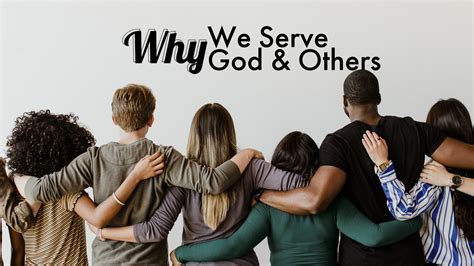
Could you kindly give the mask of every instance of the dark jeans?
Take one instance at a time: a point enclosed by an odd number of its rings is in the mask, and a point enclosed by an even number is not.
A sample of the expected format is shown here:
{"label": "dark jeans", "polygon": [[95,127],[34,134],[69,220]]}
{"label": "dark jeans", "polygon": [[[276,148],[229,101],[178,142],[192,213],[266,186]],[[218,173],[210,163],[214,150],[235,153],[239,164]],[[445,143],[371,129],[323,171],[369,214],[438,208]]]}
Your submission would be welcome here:
{"label": "dark jeans", "polygon": [[345,266],[346,265],[356,266],[358,265],[362,266],[371,265],[377,266],[381,265],[388,266],[394,265],[405,266],[412,266],[425,265],[425,259],[422,245],[420,237],[417,232],[401,241],[391,245],[375,248],[367,247],[349,238],[342,234],[341,237],[339,249],[339,265]]}

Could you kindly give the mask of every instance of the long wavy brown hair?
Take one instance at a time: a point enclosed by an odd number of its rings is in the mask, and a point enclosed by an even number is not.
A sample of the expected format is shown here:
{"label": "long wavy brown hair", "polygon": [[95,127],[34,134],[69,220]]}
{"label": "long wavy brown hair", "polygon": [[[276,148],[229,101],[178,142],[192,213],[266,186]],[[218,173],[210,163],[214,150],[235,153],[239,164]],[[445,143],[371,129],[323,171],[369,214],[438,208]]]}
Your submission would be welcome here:
{"label": "long wavy brown hair", "polygon": [[[189,137],[187,151],[187,157],[204,165],[211,167],[216,167],[233,157],[237,152],[236,135],[233,121],[229,112],[221,105],[217,103],[203,105],[195,115],[192,122]],[[232,190],[217,195],[207,194],[203,194],[201,199],[201,210],[205,224],[215,231],[226,218],[231,204],[232,197]]]}
{"label": "long wavy brown hair", "polygon": [[[443,131],[448,136],[467,143],[474,144],[473,128],[470,115],[467,109],[459,100],[451,98],[452,99],[442,100],[438,101],[430,110],[427,117],[427,123],[432,125]],[[455,190],[453,194],[454,198],[455,222],[463,231],[466,238],[470,240],[474,240],[474,197]],[[449,171],[469,178],[473,178],[473,172],[460,169],[449,169]]]}

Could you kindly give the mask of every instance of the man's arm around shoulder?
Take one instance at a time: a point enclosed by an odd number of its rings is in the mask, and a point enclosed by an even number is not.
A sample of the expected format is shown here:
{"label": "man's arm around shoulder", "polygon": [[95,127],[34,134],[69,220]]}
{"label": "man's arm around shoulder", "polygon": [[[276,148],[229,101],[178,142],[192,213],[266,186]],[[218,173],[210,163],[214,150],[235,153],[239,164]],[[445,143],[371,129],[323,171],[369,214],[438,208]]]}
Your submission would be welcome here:
{"label": "man's arm around shoulder", "polygon": [[447,137],[441,144],[434,152],[431,156],[433,159],[442,164],[449,167],[467,169],[474,169],[474,145],[467,144],[452,138]]}
{"label": "man's arm around shoulder", "polygon": [[336,197],[344,185],[346,178],[346,173],[342,170],[333,166],[321,166],[312,178],[310,184],[306,187],[284,192],[266,191],[261,195],[260,200],[268,205],[286,212],[297,215],[304,215],[315,214],[325,210],[332,202]]}

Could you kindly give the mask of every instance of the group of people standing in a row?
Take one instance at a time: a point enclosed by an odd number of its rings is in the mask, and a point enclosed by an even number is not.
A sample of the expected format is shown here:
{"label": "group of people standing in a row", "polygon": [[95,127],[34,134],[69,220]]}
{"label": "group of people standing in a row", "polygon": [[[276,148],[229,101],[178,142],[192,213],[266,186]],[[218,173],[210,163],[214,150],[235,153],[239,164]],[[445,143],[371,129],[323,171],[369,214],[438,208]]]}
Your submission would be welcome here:
{"label": "group of people standing in a row", "polygon": [[[12,133],[7,140],[7,166],[12,173],[0,173],[1,206],[0,215],[10,227],[10,239],[13,247],[12,264],[46,264],[79,265],[88,263],[86,248],[84,219],[97,236],[92,245],[92,262],[97,265],[120,264],[168,264],[167,236],[182,211],[184,222],[182,246],[170,253],[172,264],[255,265],[259,263],[253,248],[268,236],[272,265],[420,265],[429,264],[452,265],[474,265],[474,184],[471,171],[474,167],[474,142],[471,118],[466,108],[460,101],[453,99],[439,101],[430,109],[426,123],[407,118],[379,115],[377,107],[381,100],[377,78],[366,69],[351,72],[344,82],[343,105],[351,123],[326,137],[320,147],[306,134],[294,131],[285,136],[276,147],[270,163],[266,162],[260,152],[253,149],[238,150],[233,120],[228,111],[220,104],[206,104],[197,111],[191,125],[186,156],[169,146],[158,145],[145,137],[154,120],[155,98],[148,87],[131,84],[115,91],[112,102],[112,120],[121,129],[117,141],[97,147],[93,135],[78,123],[75,115],[52,114],[48,110],[26,113],[17,119]],[[88,187],[93,189],[94,201],[83,191]],[[433,158],[426,165],[425,156]]]}

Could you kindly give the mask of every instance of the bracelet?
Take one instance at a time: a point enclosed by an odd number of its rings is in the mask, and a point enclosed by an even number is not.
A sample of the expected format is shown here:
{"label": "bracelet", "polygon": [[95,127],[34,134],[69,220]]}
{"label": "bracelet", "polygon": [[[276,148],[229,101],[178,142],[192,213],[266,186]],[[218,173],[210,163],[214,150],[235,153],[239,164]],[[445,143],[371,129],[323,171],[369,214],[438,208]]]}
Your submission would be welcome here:
{"label": "bracelet", "polygon": [[97,229],[97,230],[96,234],[98,238],[100,241],[104,241],[107,240],[103,237],[102,233],[102,229]]}
{"label": "bracelet", "polygon": [[123,206],[126,204],[124,203],[117,198],[119,197],[117,197],[115,192],[113,192],[113,196],[114,200],[120,205]]}

